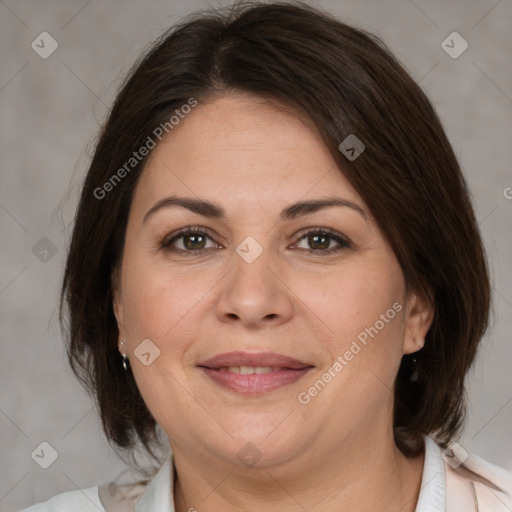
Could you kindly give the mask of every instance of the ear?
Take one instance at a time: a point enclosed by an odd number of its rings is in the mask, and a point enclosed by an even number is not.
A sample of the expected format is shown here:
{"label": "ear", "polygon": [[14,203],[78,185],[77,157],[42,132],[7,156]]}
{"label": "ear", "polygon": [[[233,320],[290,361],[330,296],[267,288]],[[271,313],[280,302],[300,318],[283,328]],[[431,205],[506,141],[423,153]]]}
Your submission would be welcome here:
{"label": "ear", "polygon": [[435,309],[432,301],[426,296],[414,293],[412,293],[408,296],[405,317],[405,333],[403,345],[403,354],[410,354],[418,351],[423,348],[426,336],[431,326],[434,317]]}

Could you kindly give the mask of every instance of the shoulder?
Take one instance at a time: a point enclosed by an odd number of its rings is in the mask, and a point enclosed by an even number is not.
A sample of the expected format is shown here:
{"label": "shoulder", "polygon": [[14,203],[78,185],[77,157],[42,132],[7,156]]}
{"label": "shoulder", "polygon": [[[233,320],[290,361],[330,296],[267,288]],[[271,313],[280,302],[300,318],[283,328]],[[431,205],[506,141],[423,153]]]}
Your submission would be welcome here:
{"label": "shoulder", "polygon": [[445,460],[447,491],[447,511],[459,509],[462,504],[472,507],[480,512],[510,512],[512,508],[512,473],[505,469],[495,465],[474,454],[465,451],[459,444],[455,443],[442,453]]}
{"label": "shoulder", "polygon": [[99,498],[98,487],[92,487],[90,488],[67,492],[58,495],[45,502],[34,505],[19,512],[67,512],[71,511],[76,512],[105,512],[102,504]]}

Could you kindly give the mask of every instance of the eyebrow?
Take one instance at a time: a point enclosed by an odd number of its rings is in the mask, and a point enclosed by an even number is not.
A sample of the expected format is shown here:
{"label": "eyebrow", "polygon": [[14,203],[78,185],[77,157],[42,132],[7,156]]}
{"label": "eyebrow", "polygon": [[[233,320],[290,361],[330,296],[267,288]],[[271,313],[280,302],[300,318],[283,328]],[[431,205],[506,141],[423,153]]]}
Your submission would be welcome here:
{"label": "eyebrow", "polygon": [[[225,219],[225,211],[219,204],[209,201],[192,198],[172,196],[160,200],[148,210],[143,219],[143,224],[159,210],[176,206],[188,209],[193,212],[206,217],[216,219]],[[323,198],[298,202],[291,205],[283,209],[280,214],[280,221],[287,221],[295,219],[301,216],[313,213],[325,208],[336,206],[350,208],[362,215],[365,220],[367,220],[365,211],[358,205],[348,200],[336,197]]]}

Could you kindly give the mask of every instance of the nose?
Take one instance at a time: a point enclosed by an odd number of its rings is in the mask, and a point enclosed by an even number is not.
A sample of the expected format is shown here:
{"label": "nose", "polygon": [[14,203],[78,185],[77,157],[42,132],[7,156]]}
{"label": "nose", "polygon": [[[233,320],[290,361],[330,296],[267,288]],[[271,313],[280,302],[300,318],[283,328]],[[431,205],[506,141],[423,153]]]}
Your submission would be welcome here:
{"label": "nose", "polygon": [[269,325],[277,326],[290,320],[294,312],[293,293],[285,281],[285,276],[279,261],[270,248],[263,248],[261,254],[253,261],[244,258],[237,253],[233,254],[234,266],[226,276],[216,306],[218,319],[225,323],[237,323],[251,329],[255,329]]}

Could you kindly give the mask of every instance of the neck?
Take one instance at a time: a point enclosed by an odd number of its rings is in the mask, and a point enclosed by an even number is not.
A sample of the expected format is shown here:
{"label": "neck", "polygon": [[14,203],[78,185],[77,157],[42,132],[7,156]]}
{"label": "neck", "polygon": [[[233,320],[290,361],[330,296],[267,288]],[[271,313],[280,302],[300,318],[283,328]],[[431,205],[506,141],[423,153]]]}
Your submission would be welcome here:
{"label": "neck", "polygon": [[309,453],[300,461],[266,469],[252,468],[246,471],[226,468],[220,471],[221,464],[210,464],[203,458],[191,459],[179,450],[173,450],[178,476],[174,490],[175,511],[180,512],[200,511],[253,512],[263,510],[270,512],[295,512],[301,510],[314,510],[318,512],[337,510],[349,510],[353,512],[365,512],[369,510],[399,510],[403,512],[414,512],[419,494],[425,454],[411,459],[403,456],[396,446],[392,434],[383,438],[359,439],[356,443],[352,439],[327,452],[318,450],[317,455]]}

